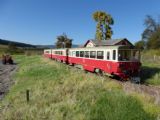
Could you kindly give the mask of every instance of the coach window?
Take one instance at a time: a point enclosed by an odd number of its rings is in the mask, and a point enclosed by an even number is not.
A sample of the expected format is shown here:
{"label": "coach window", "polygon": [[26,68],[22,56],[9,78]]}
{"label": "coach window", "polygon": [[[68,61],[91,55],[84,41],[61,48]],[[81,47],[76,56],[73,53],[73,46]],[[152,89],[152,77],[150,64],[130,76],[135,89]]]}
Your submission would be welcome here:
{"label": "coach window", "polygon": [[107,60],[110,60],[110,53],[111,52],[107,51]]}
{"label": "coach window", "polygon": [[45,53],[49,53],[49,51],[45,51]]}
{"label": "coach window", "polygon": [[113,60],[116,60],[116,50],[113,50]]}
{"label": "coach window", "polygon": [[76,56],[76,52],[74,50],[72,53],[73,58],[74,57]]}
{"label": "coach window", "polygon": [[103,59],[103,55],[104,57],[103,52],[103,51],[97,51],[97,59]]}
{"label": "coach window", "polygon": [[76,57],[79,57],[79,51],[76,51]]}
{"label": "coach window", "polygon": [[90,51],[90,58],[96,58],[96,51]]}
{"label": "coach window", "polygon": [[88,58],[89,58],[89,51],[85,51],[85,57]]}
{"label": "coach window", "polygon": [[84,51],[80,51],[80,57],[84,57]]}

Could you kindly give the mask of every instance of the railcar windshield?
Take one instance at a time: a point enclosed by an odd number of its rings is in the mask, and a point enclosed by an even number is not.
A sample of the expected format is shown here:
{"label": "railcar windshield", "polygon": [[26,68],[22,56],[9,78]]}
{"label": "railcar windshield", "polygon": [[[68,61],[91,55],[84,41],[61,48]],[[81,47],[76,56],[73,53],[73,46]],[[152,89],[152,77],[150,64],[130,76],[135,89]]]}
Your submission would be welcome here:
{"label": "railcar windshield", "polygon": [[131,49],[133,50],[118,50],[118,61],[140,61],[140,50],[135,50]]}

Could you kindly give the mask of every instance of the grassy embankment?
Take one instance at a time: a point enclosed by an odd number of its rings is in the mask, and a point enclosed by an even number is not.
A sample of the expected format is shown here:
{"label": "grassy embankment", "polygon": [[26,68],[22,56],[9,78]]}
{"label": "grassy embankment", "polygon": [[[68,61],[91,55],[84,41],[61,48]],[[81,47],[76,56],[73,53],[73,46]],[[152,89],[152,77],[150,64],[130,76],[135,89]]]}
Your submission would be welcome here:
{"label": "grassy embankment", "polygon": [[143,51],[142,54],[142,73],[141,77],[142,75],[142,80],[147,84],[155,85],[160,86],[160,50],[146,50],[148,51]]}
{"label": "grassy embankment", "polygon": [[[158,114],[160,114],[160,107],[154,105],[149,97],[134,93],[128,95],[122,90],[122,86],[115,82],[108,79],[104,80],[105,79],[96,75],[86,74],[82,71],[74,69],[70,69],[68,66],[43,58],[39,56],[32,56],[28,57],[24,56],[17,56],[16,59],[19,64],[19,69],[13,78],[16,80],[8,95],[5,98],[0,104],[2,109],[0,119],[16,119],[38,120],[42,119],[59,120],[88,120],[92,119],[97,120],[151,120],[157,119]],[[30,89],[30,100],[27,104],[25,95],[26,89]]]}

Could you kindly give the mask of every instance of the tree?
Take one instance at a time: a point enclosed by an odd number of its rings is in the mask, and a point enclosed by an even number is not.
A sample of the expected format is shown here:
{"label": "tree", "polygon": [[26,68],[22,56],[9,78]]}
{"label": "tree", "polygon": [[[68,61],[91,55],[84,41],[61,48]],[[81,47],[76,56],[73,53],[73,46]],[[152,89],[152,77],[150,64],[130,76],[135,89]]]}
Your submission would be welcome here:
{"label": "tree", "polygon": [[96,31],[96,35],[95,35],[97,40],[106,40],[110,39],[113,33],[112,28],[110,26],[114,24],[114,21],[110,14],[108,14],[102,11],[97,11],[93,13],[93,18],[97,23]]}
{"label": "tree", "polygon": [[150,37],[152,34],[152,33],[156,31],[159,25],[157,24],[159,23],[156,23],[155,19],[151,18],[153,17],[149,15],[147,15],[145,19],[144,24],[146,27],[146,28],[142,34],[142,40],[143,40],[147,41]]}
{"label": "tree", "polygon": [[147,44],[147,48],[150,49],[159,49],[160,47],[160,28],[158,28],[150,37],[148,40]]}
{"label": "tree", "polygon": [[141,40],[135,43],[135,48],[138,49],[144,49],[145,47],[145,41]]}
{"label": "tree", "polygon": [[66,34],[62,34],[64,35],[61,35],[57,37],[56,48],[71,48],[72,46],[72,42],[73,40],[69,38],[68,38]]}
{"label": "tree", "polygon": [[145,20],[144,22],[144,26],[145,24],[146,28],[142,34],[142,40],[145,41],[145,45],[147,49],[155,49],[160,48],[160,23],[158,22],[149,15],[147,15]]}

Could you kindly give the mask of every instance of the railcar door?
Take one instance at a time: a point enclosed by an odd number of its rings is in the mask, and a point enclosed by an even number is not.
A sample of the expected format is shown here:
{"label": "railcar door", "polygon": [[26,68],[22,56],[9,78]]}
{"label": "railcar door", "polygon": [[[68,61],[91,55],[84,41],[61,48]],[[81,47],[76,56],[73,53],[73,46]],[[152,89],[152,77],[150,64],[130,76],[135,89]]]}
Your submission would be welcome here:
{"label": "railcar door", "polygon": [[69,53],[69,49],[66,49],[66,64],[70,63],[69,62],[68,60],[70,59],[68,59]]}
{"label": "railcar door", "polygon": [[106,72],[109,73],[111,72],[111,68],[112,64],[111,61],[112,63],[111,58],[111,52],[112,51],[108,50],[106,52]]}

